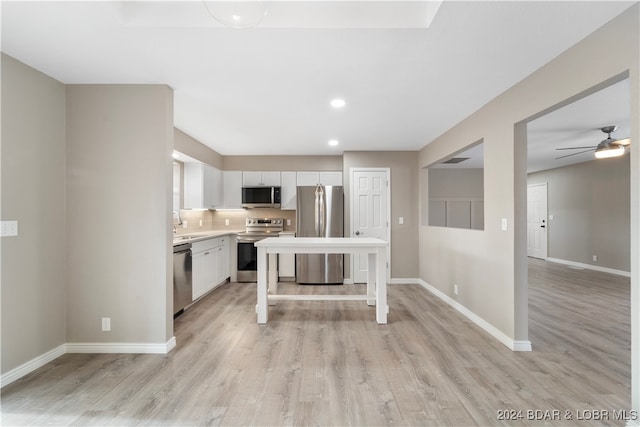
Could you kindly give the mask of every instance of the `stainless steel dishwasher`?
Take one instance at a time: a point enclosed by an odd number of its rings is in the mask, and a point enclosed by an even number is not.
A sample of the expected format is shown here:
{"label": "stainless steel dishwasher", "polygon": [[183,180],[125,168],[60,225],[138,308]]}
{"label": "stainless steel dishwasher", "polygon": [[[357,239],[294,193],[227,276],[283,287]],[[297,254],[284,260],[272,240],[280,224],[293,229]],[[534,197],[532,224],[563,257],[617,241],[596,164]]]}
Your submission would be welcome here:
{"label": "stainless steel dishwasher", "polygon": [[184,308],[192,302],[192,268],[191,243],[174,245],[173,252],[173,312],[175,317],[181,313]]}

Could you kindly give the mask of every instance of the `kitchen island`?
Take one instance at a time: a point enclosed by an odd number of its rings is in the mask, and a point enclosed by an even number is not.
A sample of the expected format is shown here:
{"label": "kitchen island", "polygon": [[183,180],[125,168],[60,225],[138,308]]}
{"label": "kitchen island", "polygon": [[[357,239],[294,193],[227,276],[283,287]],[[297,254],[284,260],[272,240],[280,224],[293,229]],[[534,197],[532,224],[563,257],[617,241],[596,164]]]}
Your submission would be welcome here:
{"label": "kitchen island", "polygon": [[[386,289],[386,258],[387,242],[376,238],[357,238],[341,237],[331,238],[271,237],[255,242],[257,253],[257,323],[262,324],[267,323],[268,317],[268,303],[280,300],[361,300],[376,306],[376,321],[380,324],[386,324],[388,311]],[[277,293],[277,254],[367,254],[368,260],[367,292],[363,295],[281,295]]]}

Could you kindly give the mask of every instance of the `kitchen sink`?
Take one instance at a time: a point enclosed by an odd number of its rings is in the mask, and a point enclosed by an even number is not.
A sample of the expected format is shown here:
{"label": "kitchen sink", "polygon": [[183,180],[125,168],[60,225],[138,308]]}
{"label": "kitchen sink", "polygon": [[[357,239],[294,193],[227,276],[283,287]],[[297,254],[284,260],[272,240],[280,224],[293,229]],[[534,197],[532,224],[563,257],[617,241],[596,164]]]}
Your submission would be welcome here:
{"label": "kitchen sink", "polygon": [[185,236],[178,236],[174,237],[173,241],[182,240],[189,240],[194,239],[202,236],[187,235],[183,235]]}

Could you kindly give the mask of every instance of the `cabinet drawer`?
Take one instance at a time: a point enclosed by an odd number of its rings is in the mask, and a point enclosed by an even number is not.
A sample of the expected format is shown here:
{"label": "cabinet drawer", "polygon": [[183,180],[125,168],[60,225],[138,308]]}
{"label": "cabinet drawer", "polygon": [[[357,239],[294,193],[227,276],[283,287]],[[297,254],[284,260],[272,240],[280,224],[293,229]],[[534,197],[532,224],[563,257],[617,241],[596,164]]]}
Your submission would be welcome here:
{"label": "cabinet drawer", "polygon": [[216,239],[211,238],[213,239],[208,239],[200,241],[194,242],[192,244],[192,253],[197,253],[206,250],[215,248],[217,246],[215,241]]}

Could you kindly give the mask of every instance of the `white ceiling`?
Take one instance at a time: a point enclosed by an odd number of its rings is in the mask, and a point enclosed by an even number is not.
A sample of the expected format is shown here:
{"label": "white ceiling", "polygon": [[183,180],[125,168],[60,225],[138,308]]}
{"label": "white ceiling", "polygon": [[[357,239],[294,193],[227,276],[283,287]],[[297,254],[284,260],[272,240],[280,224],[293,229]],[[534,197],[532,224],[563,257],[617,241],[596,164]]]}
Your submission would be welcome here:
{"label": "white ceiling", "polygon": [[[224,155],[267,154],[335,154],[356,150],[417,150],[631,5],[631,2],[594,1],[549,2],[457,1],[431,2],[361,1],[350,2],[304,1],[270,3],[267,15],[258,27],[247,29],[225,28],[209,15],[203,2],[95,2],[2,2],[2,51],[63,82],[68,83],[108,83],[167,84],[173,88],[175,126]],[[333,110],[328,103],[335,96],[345,97],[347,104],[342,110]],[[572,123],[578,128],[598,128],[601,123]],[[333,137],[341,142],[338,147],[329,147],[326,142]],[[596,142],[602,136],[593,131]]]}

